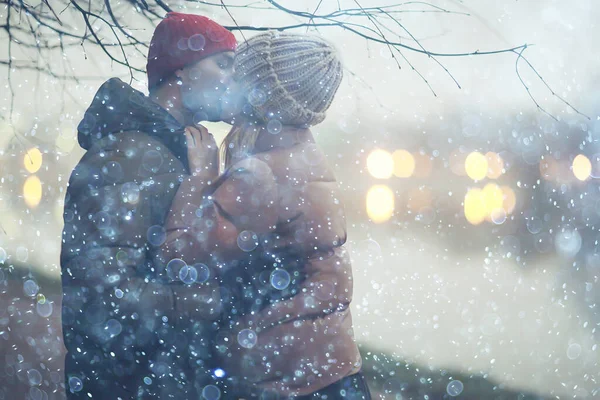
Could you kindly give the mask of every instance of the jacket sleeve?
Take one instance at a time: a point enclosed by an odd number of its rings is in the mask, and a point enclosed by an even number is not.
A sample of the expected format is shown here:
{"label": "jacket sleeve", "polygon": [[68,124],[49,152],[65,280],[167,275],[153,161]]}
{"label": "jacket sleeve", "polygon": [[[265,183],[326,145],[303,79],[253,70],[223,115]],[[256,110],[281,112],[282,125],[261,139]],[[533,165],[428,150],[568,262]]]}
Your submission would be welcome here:
{"label": "jacket sleeve", "polygon": [[166,220],[166,239],[162,247],[163,252],[167,258],[181,258],[188,264],[210,259],[213,263],[237,259],[257,246],[261,236],[274,230],[277,223],[277,184],[273,173],[266,162],[250,157],[237,163],[230,168],[211,185],[204,186],[198,177],[187,177],[179,187]]}
{"label": "jacket sleeve", "polygon": [[300,283],[297,294],[290,298],[271,303],[258,312],[240,316],[236,323],[237,329],[252,328],[259,332],[275,325],[297,320],[321,318],[329,314],[347,309],[352,301],[353,285],[353,279],[350,256],[344,245],[324,253],[319,253],[308,259],[305,267],[306,279]]}
{"label": "jacket sleeve", "polygon": [[148,152],[138,144],[127,149],[119,146],[94,152],[88,151],[71,176],[65,200],[64,225],[62,238],[61,261],[63,292],[63,318],[78,332],[82,332],[96,342],[109,343],[110,347],[121,350],[129,344],[142,344],[151,339],[162,322],[174,321],[186,315],[201,321],[211,321],[218,318],[220,310],[218,286],[215,279],[189,285],[179,280],[168,280],[165,271],[165,260],[160,253],[160,244],[164,237],[164,228],[160,226],[179,183],[183,179],[181,163],[175,159],[169,159],[170,152],[166,152],[160,143],[145,135],[139,136],[122,134],[134,143],[139,140],[150,141]]}
{"label": "jacket sleeve", "polygon": [[272,243],[274,248],[285,246],[291,247],[307,257],[316,257],[344,244],[347,239],[346,219],[344,207],[340,200],[340,191],[336,181],[323,181],[319,180],[307,183],[296,190],[291,188],[284,193],[280,193],[282,210],[293,210],[288,217],[283,220],[283,224],[279,227],[280,239]]}

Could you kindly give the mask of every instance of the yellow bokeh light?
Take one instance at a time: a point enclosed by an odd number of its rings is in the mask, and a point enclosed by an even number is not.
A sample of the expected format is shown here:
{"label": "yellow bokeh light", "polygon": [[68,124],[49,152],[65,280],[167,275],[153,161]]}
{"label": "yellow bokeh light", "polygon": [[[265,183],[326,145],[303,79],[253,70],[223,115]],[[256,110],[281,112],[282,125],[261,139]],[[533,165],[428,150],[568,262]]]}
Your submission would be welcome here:
{"label": "yellow bokeh light", "polygon": [[411,176],[414,172],[415,168],[415,159],[411,153],[403,149],[400,149],[393,152],[392,157],[394,165],[393,171],[394,175],[400,178],[407,178]]}
{"label": "yellow bokeh light", "polygon": [[501,223],[505,220],[507,215],[513,212],[516,204],[516,197],[514,192],[509,186],[499,186],[495,183],[491,183],[486,185],[483,189],[470,189],[465,196],[464,203],[464,210],[465,216],[469,223],[475,225],[479,224],[485,220],[489,222]]}
{"label": "yellow bokeh light", "polygon": [[476,188],[474,189],[470,189],[465,196],[464,203],[464,213],[466,218],[468,222],[474,225],[479,224],[484,221],[487,215],[487,209],[483,192],[481,189]]}
{"label": "yellow bokeh light", "polygon": [[391,189],[385,185],[374,185],[368,191],[366,199],[366,208],[369,218],[376,223],[381,223],[390,219],[394,211],[394,195]]}
{"label": "yellow bokeh light", "polygon": [[486,220],[491,221],[492,219],[492,215],[500,209],[503,209],[503,198],[504,196],[501,188],[495,184],[491,183],[486,185],[482,191],[486,208]]}
{"label": "yellow bokeh light", "polygon": [[465,169],[468,176],[472,179],[477,181],[481,180],[486,177],[488,169],[488,162],[487,157],[482,154],[478,152],[471,152],[467,157],[465,161]]}
{"label": "yellow bokeh light", "polygon": [[572,167],[573,173],[578,180],[583,181],[589,178],[591,174],[592,166],[590,160],[584,155],[580,154],[575,157],[573,161]]}
{"label": "yellow bokeh light", "polygon": [[63,135],[59,135],[57,136],[55,141],[55,145],[57,149],[60,153],[68,153],[72,151],[75,145],[76,141],[76,137],[70,134],[65,134]]}
{"label": "yellow bokeh light", "polygon": [[42,154],[39,149],[35,148],[30,148],[27,152],[24,157],[24,164],[25,168],[29,173],[33,173],[37,172],[40,168],[42,164]]}
{"label": "yellow bokeh light", "polygon": [[504,163],[500,155],[494,152],[489,152],[485,154],[488,164],[487,173],[487,177],[491,179],[496,179],[502,175],[504,167]]}
{"label": "yellow bokeh light", "polygon": [[40,203],[42,196],[42,184],[40,180],[37,176],[33,175],[27,178],[24,184],[23,189],[23,196],[26,203],[29,207],[36,207]]}
{"label": "yellow bokeh light", "polygon": [[394,170],[394,161],[391,154],[387,151],[382,149],[376,149],[370,153],[367,159],[367,169],[372,176],[379,179],[386,179],[391,177]]}
{"label": "yellow bokeh light", "polygon": [[498,208],[502,207],[503,195],[501,188],[497,184],[489,183],[483,189],[483,193],[486,199],[486,203],[490,205],[490,208]]}
{"label": "yellow bokeh light", "polygon": [[513,190],[513,189],[508,186],[501,186],[501,188],[503,195],[503,207],[507,214],[511,214],[513,212],[516,205],[516,196]]}

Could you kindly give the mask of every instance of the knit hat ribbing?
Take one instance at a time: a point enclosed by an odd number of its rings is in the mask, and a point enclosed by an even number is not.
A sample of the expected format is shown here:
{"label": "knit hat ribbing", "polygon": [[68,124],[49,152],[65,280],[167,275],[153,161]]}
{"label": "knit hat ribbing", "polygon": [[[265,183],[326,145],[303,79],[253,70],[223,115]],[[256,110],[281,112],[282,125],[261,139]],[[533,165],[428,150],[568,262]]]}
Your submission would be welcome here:
{"label": "knit hat ribbing", "polygon": [[248,101],[257,116],[265,121],[276,119],[285,125],[308,126],[322,122],[340,84],[343,75],[342,66],[332,45],[318,36],[269,31],[253,37],[238,46],[234,63],[234,71],[235,79],[247,95]]}

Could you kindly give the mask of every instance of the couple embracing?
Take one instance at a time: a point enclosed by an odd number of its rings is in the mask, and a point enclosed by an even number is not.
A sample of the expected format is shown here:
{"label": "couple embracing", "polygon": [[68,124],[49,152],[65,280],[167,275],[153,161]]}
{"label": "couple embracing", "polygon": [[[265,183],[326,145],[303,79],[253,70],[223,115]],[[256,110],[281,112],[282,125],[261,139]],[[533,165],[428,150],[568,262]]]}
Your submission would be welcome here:
{"label": "couple embracing", "polygon": [[[323,121],[342,79],[342,67],[332,46],[317,36],[267,31],[237,45],[234,35],[207,17],[171,12],[157,26],[150,45],[147,65],[149,97],[115,77],[102,84],[78,127],[78,142],[86,152],[71,174],[65,200],[61,255],[63,340],[67,351],[64,374],[67,398],[128,399],[371,399],[361,368],[362,362],[354,337],[349,305],[352,299],[352,269],[347,249],[345,216],[334,174],[309,128]],[[220,149],[201,121],[223,121],[233,124]],[[219,173],[220,159],[224,160],[224,173]]]}

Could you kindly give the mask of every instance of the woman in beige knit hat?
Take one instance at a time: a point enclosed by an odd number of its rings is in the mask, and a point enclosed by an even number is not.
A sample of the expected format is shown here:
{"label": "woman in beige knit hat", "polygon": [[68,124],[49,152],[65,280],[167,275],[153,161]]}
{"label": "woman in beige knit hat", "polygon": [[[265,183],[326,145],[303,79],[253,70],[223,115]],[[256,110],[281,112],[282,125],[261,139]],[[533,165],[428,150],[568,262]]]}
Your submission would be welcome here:
{"label": "woman in beige knit hat", "polygon": [[167,257],[182,259],[189,265],[209,260],[218,266],[223,314],[219,333],[215,341],[215,369],[224,398],[369,399],[370,394],[361,370],[362,360],[355,342],[350,307],[353,286],[350,257],[346,247],[346,221],[338,185],[324,154],[315,142],[309,126],[322,122],[342,79],[342,67],[334,48],[320,37],[267,31],[239,45],[234,63],[235,88],[230,92],[243,94],[234,125],[222,144],[226,172],[209,185],[191,178],[181,184],[167,220],[167,239],[162,247]]}

